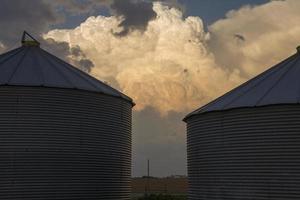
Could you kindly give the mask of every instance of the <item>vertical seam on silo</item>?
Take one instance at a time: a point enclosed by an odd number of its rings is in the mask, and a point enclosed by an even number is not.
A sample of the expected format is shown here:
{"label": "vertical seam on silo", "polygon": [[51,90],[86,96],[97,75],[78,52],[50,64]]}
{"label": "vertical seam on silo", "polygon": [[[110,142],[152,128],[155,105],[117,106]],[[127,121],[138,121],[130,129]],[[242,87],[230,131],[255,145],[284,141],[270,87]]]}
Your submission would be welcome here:
{"label": "vertical seam on silo", "polygon": [[57,71],[59,75],[63,76],[68,83],[69,81],[69,85],[70,83],[72,87],[74,86],[73,82],[70,80],[69,79],[69,78],[64,75],[65,74],[60,71],[62,70],[58,70],[60,69],[54,64],[52,62],[46,55],[43,55],[44,51],[40,51],[43,53],[41,53],[42,57],[44,57],[47,62]]}
{"label": "vertical seam on silo", "polygon": [[[10,51],[8,51],[4,53],[3,52],[0,56],[0,59],[1,59],[10,57],[11,56],[18,51],[22,49],[22,47],[21,47],[14,49]],[[0,60],[0,62],[0,63],[3,61]]]}
{"label": "vertical seam on silo", "polygon": [[[23,50],[22,48],[18,48],[20,49],[16,49],[16,50],[13,54],[8,56],[8,57],[1,61],[0,60],[0,65],[4,63],[10,59],[12,58]],[[1,56],[6,56],[2,54]],[[10,53],[12,53],[11,51]]]}
{"label": "vertical seam on silo", "polygon": [[74,72],[77,76],[81,78],[85,81],[93,86],[94,88],[99,90],[105,93],[105,88],[103,91],[103,88],[99,88],[97,85],[97,83],[99,83],[105,87],[106,87],[114,91],[114,94],[110,94],[114,96],[122,97],[126,99],[128,99],[124,97],[128,97],[125,95],[124,95],[114,88],[106,84],[91,76],[86,75],[86,74],[77,68],[74,67],[68,63],[65,62],[59,58],[43,50],[46,53],[50,56],[52,57],[65,66],[65,68],[69,70],[70,71]]}
{"label": "vertical seam on silo", "polygon": [[[218,102],[222,99],[226,97],[233,92],[234,92],[241,88],[246,86],[251,82],[268,73],[272,73],[273,74],[276,70],[277,72],[277,68],[280,68],[282,64],[286,63],[285,62],[289,63],[292,60],[289,60],[293,58],[297,55],[296,54],[284,60],[273,67],[270,68],[265,71],[261,74],[260,74],[249,80],[245,82],[239,86],[228,92],[227,92],[223,95],[209,103],[196,110],[185,117],[186,118],[194,114],[196,114],[201,111],[204,111],[205,113],[205,109],[209,106],[215,105]],[[226,105],[221,108],[223,108],[228,105]],[[241,94],[242,95],[246,93]],[[230,101],[229,105],[231,103]],[[209,110],[208,110],[206,111],[211,111]]]}
{"label": "vertical seam on silo", "polygon": [[12,73],[11,74],[11,75],[8,80],[7,82],[9,85],[9,83],[15,75],[19,68],[21,64],[29,50],[27,49],[26,48],[24,53],[15,67]]}
{"label": "vertical seam on silo", "polygon": [[[45,80],[43,71],[42,67],[43,69],[43,65],[39,65],[39,66],[36,64],[34,65],[37,70],[38,72],[39,70],[40,76],[42,83],[41,85],[44,85],[45,84]],[[34,49],[33,52],[36,53],[36,49]]]}
{"label": "vertical seam on silo", "polygon": [[[122,93],[108,85],[103,83],[95,78],[91,76],[87,75],[83,72],[69,64],[65,62],[59,58],[53,55],[42,49],[40,49],[44,55],[42,56],[45,57],[52,66],[54,66],[57,71],[71,84],[73,88],[82,89],[84,90],[84,88],[77,88],[75,84],[69,79],[67,78],[61,70],[52,63],[52,60],[50,63],[50,57],[54,59],[58,62],[62,64],[64,67],[66,69],[71,72],[73,72],[79,77],[90,85],[92,84],[92,85],[96,90],[98,92],[112,96],[119,97],[126,100],[131,102],[131,104],[133,104],[132,100],[128,97]],[[97,83],[99,83],[110,89],[114,91],[114,93],[110,93],[97,86]]]}
{"label": "vertical seam on silo", "polygon": [[[74,74],[79,77],[86,82],[92,85],[95,89],[100,89],[95,85],[97,84],[95,84],[90,81],[85,77],[84,77],[79,73],[76,71],[76,73],[74,69],[73,71],[73,66],[71,70],[70,68],[71,68],[69,65],[69,64],[54,56],[45,51],[44,52],[44,53],[48,53],[47,54],[55,59],[63,65],[65,69],[67,69],[69,71],[75,72]],[[79,70],[76,68],[75,68],[75,69]]]}
{"label": "vertical seam on silo", "polygon": [[290,66],[289,67],[278,79],[275,83],[275,84],[272,85],[272,88],[271,86],[267,92],[266,90],[266,93],[257,101],[256,105],[258,105],[272,90],[283,78],[283,76],[284,78],[286,74],[289,74],[287,73],[297,65],[295,64],[299,61],[298,58],[299,60],[298,56],[292,63],[288,63],[292,65]]}
{"label": "vertical seam on silo", "polygon": [[[251,87],[247,89],[247,90],[231,100],[229,103],[225,104],[222,108],[224,109],[235,101],[241,97],[246,94],[254,88],[261,84],[262,82],[274,74],[284,69],[284,67],[281,67],[273,71],[268,74],[263,78]],[[296,60],[292,59],[287,61],[286,65],[291,63],[295,61]],[[257,102],[256,102],[254,106],[257,105]],[[253,80],[252,78],[250,81]],[[282,66],[280,65],[279,65],[277,66]],[[260,76],[259,74],[258,77]]]}

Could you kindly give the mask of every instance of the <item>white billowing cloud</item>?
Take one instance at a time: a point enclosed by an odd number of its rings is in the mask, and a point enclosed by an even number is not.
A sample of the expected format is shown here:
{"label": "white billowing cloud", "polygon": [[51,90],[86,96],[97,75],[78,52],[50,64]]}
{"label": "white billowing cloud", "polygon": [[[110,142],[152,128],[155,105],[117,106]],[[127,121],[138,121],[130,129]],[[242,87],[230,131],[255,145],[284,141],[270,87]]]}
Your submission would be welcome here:
{"label": "white billowing cloud", "polygon": [[218,95],[223,93],[241,81],[238,70],[237,69],[230,72],[216,65],[214,55],[207,50],[206,44],[209,39],[209,34],[204,31],[203,24],[199,17],[188,17],[183,19],[181,10],[170,8],[159,3],[154,3],[153,8],[157,15],[155,19],[149,22],[147,29],[142,33],[138,31],[134,31],[123,37],[118,36],[114,34],[122,31],[119,25],[122,19],[114,16],[108,17],[101,16],[89,18],[77,28],[65,30],[53,30],[44,36],[60,42],[67,42],[74,46],[79,45],[89,59],[91,59],[95,65],[90,73],[100,79],[108,82],[133,98],[137,104],[136,109],[140,110],[148,106],[153,107],[158,110],[163,114],[173,111],[179,112],[193,109],[202,104],[207,102]]}
{"label": "white billowing cloud", "polygon": [[300,7],[300,0],[287,0],[285,1],[274,1],[261,5],[253,7],[247,6],[237,10],[229,12],[225,19],[219,20],[209,27],[211,38],[209,44],[219,64],[224,67],[234,69],[239,69],[246,77],[250,77],[275,64],[285,58],[296,52],[296,48],[300,43],[300,27],[299,25],[300,15],[299,11]]}
{"label": "white billowing cloud", "polygon": [[52,30],[45,37],[67,42],[74,46],[79,45],[86,55],[96,65],[92,69],[91,74],[102,80],[106,81],[118,88],[133,98],[137,104],[136,109],[140,110],[148,106],[154,107],[163,114],[173,111],[178,112],[185,112],[205,103],[222,94],[245,80],[250,78],[295,52],[295,47],[300,44],[300,15],[300,0],[288,0],[284,1],[271,1],[265,4],[253,7],[247,6],[228,13],[225,19],[220,19],[209,27],[209,32],[204,32],[203,23],[199,17],[191,17],[183,18],[181,11],[175,8],[170,8],[160,3],[154,3],[153,8],[157,15],[155,19],[150,21],[145,32],[134,31],[123,37],[120,37],[113,33],[123,32],[119,25],[123,19],[115,16],[107,17],[101,16],[89,18],[75,29],[61,30]]}

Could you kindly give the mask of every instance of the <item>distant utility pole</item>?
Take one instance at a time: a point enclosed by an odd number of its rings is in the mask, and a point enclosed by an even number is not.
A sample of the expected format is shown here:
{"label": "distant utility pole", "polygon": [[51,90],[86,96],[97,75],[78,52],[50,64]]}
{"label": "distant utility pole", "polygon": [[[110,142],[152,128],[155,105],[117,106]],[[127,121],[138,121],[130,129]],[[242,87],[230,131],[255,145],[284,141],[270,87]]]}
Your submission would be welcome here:
{"label": "distant utility pole", "polygon": [[148,158],[147,163],[147,176],[149,179],[150,175],[150,160]]}
{"label": "distant utility pole", "polygon": [[150,161],[151,160],[147,159],[147,175],[146,179],[145,192],[145,196],[148,197],[149,189],[149,185],[150,171]]}

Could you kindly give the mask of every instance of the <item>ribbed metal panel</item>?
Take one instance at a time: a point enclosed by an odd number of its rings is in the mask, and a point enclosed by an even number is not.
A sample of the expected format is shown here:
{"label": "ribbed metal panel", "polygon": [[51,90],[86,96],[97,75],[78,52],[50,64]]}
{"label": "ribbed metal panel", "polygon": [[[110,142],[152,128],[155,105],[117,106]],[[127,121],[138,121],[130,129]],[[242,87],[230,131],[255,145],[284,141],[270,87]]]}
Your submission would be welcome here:
{"label": "ribbed metal panel", "polygon": [[131,166],[131,112],[132,104],[126,100],[102,94],[71,89],[64,89],[40,87],[30,87],[0,86],[0,200],[101,200],[129,200],[130,192]]}
{"label": "ribbed metal panel", "polygon": [[225,111],[219,111],[196,115],[187,119],[188,172],[189,178],[189,200],[276,200],[300,200],[300,105],[274,105],[270,106],[253,108],[242,108]]}

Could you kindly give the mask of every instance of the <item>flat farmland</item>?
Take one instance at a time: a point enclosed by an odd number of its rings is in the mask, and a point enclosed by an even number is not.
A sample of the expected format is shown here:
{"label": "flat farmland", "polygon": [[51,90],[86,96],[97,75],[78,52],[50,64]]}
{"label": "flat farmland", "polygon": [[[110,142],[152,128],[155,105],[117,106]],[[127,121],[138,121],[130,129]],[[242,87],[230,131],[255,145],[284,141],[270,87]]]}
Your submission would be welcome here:
{"label": "flat farmland", "polygon": [[148,178],[133,178],[132,181],[132,193],[133,197],[138,197],[142,196],[146,193],[151,194],[161,194],[180,195],[186,195],[187,193],[188,185],[187,178],[185,177],[173,178],[175,177],[159,178],[155,178],[152,177]]}

